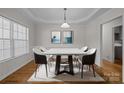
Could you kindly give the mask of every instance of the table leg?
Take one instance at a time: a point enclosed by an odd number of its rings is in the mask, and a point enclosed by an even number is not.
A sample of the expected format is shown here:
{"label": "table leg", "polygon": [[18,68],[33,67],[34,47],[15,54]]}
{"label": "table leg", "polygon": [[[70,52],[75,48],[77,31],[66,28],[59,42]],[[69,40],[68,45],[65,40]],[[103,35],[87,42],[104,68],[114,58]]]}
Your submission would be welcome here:
{"label": "table leg", "polygon": [[61,56],[59,55],[56,56],[56,61],[55,74],[58,75],[63,73],[67,73],[73,75],[74,75],[73,66],[73,62],[72,55],[69,55],[68,58],[69,68],[69,72],[67,71],[61,71],[60,73],[60,68]]}
{"label": "table leg", "polygon": [[70,71],[70,74],[74,75],[73,66],[73,62],[72,55],[69,55],[68,58],[69,67]]}
{"label": "table leg", "polygon": [[58,55],[56,57],[56,62],[55,73],[57,76],[60,72],[60,67],[61,57],[62,56]]}

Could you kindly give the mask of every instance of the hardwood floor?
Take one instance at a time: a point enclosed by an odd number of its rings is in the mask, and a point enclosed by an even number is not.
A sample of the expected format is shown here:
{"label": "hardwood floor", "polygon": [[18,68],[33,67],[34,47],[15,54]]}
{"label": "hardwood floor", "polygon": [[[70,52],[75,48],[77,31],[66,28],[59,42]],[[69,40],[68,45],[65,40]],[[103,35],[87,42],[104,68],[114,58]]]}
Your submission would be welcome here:
{"label": "hardwood floor", "polygon": [[32,62],[30,62],[30,63],[26,65],[12,74],[3,80],[1,83],[26,83],[27,79],[33,74],[35,68],[35,64]]}
{"label": "hardwood floor", "polygon": [[115,64],[123,65],[122,64],[122,60],[120,59],[115,59]]}
{"label": "hardwood floor", "polygon": [[[121,66],[117,64],[113,64],[109,62],[105,61],[101,63],[101,66],[103,67],[98,67],[96,64],[95,68],[96,66],[96,72],[103,77],[103,78],[107,81],[103,83],[121,83],[122,79],[122,68]],[[33,61],[29,63],[23,67],[12,74],[10,75],[6,78],[0,82],[0,83],[5,84],[26,84],[30,83],[28,82],[27,81],[33,73],[35,69],[35,65],[36,66]],[[61,84],[66,83],[64,82],[45,82],[45,84]],[[44,84],[44,82],[33,82],[33,84]],[[118,76],[114,77],[113,77],[109,74],[113,74],[114,73]],[[81,82],[75,82],[75,83],[80,83],[78,84],[83,83]],[[74,82],[65,82],[67,83],[74,83]],[[89,82],[82,82],[84,83],[88,83]],[[99,83],[101,84],[100,82],[96,82],[99,84]],[[92,83],[94,83],[93,81]]]}
{"label": "hardwood floor", "polygon": [[101,67],[95,67],[99,69],[96,70],[97,72],[98,73],[108,82],[106,83],[122,83],[122,65],[118,64],[115,64],[110,62],[106,60],[103,60],[103,62],[101,62]]}
{"label": "hardwood floor", "polygon": [[[36,67],[36,64],[35,66],[34,61],[32,61],[26,65],[12,74],[10,75],[6,78],[0,82],[0,83],[5,84],[29,84],[29,82],[27,82],[27,81],[34,72]],[[44,84],[44,83],[47,84],[51,84],[49,83],[53,84],[57,84],[55,83],[59,84],[63,84],[63,82],[32,82],[35,84],[41,84],[39,83]]]}

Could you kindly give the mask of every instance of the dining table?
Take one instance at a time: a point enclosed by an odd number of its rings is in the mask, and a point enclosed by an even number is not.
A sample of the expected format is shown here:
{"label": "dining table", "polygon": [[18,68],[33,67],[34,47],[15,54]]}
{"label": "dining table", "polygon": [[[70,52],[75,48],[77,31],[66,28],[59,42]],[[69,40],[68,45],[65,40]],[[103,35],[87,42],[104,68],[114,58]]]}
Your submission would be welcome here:
{"label": "dining table", "polygon": [[[62,73],[67,73],[73,75],[74,75],[73,62],[73,55],[84,55],[87,53],[78,48],[51,48],[43,53],[46,55],[55,55],[56,57],[56,63],[55,70],[55,74],[58,75]],[[67,70],[60,71],[61,55],[62,57],[64,55],[68,56],[68,57],[69,71],[65,71]]]}

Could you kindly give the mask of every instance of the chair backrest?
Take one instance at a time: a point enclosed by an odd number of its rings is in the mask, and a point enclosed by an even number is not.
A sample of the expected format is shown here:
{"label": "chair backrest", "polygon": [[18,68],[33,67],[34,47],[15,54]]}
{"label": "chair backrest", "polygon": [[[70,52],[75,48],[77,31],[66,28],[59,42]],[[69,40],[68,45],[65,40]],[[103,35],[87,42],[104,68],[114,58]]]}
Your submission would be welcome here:
{"label": "chair backrest", "polygon": [[34,48],[32,49],[34,53],[41,55],[42,55],[43,52],[38,48]]}
{"label": "chair backrest", "polygon": [[40,46],[41,47],[37,47],[43,52],[44,52],[48,50],[47,48]]}
{"label": "chair backrest", "polygon": [[39,51],[41,50],[37,48],[33,48],[34,55],[35,63],[38,64],[47,64],[47,60],[46,55],[43,55],[41,51]]}
{"label": "chair backrest", "polygon": [[89,50],[88,50],[86,54],[86,56],[85,54],[82,58],[82,64],[91,65],[95,63],[96,51],[96,50],[97,49],[93,48]]}
{"label": "chair backrest", "polygon": [[87,46],[83,47],[80,49],[84,52],[85,52],[89,49],[88,48]]}

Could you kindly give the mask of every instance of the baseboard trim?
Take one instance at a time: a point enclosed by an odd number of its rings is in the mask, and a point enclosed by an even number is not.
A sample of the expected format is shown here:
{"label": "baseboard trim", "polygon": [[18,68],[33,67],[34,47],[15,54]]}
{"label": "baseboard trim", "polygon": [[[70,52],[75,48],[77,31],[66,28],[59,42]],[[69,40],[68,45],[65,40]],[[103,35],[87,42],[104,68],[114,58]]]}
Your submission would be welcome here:
{"label": "baseboard trim", "polygon": [[5,75],[4,75],[0,77],[0,81],[1,81],[13,73],[18,70],[22,67],[27,64],[33,60],[35,59],[32,58],[28,60],[29,61],[23,62],[25,63],[21,65],[11,71]]}

